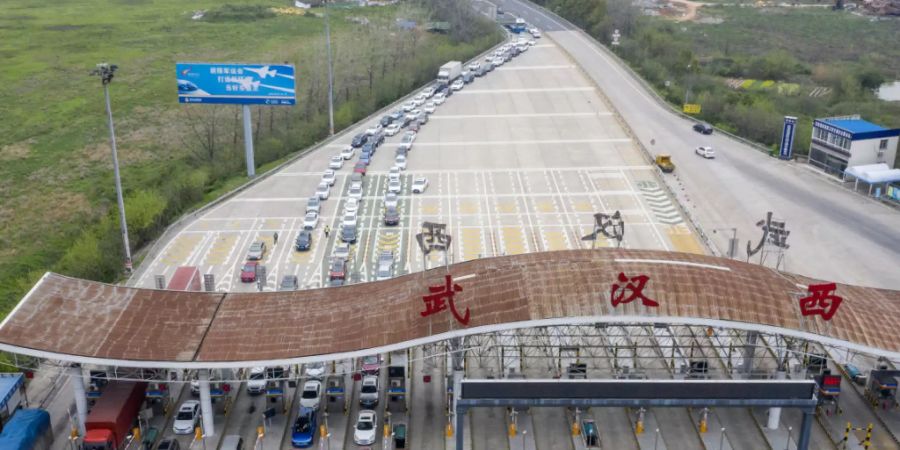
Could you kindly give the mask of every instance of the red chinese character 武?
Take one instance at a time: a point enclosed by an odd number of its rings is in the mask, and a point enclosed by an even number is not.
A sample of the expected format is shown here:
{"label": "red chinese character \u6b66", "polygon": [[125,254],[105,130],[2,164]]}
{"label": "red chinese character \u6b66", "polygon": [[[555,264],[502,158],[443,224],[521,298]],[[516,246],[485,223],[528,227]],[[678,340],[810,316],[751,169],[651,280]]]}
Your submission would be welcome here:
{"label": "red chinese character \u6b66", "polygon": [[626,284],[620,287],[619,283],[613,283],[611,291],[611,298],[612,306],[615,307],[621,304],[627,304],[637,299],[641,299],[643,306],[658,307],[659,303],[643,295],[642,291],[649,279],[647,275],[640,275],[629,279],[623,272],[618,273],[618,281]]}
{"label": "red chinese character \u6b66", "polygon": [[809,285],[808,288],[809,296],[799,299],[800,308],[802,316],[821,315],[824,320],[831,320],[843,300],[841,296],[833,295],[836,288],[836,283],[825,283],[827,284]]}
{"label": "red chinese character \u6b66", "polygon": [[429,291],[431,294],[422,297],[426,305],[426,310],[419,313],[423,318],[437,313],[447,309],[449,302],[449,307],[455,319],[463,325],[467,325],[470,319],[470,310],[466,308],[464,317],[460,315],[455,306],[454,299],[455,293],[463,290],[461,286],[452,282],[451,274],[445,275],[445,285],[441,286],[429,286]]}

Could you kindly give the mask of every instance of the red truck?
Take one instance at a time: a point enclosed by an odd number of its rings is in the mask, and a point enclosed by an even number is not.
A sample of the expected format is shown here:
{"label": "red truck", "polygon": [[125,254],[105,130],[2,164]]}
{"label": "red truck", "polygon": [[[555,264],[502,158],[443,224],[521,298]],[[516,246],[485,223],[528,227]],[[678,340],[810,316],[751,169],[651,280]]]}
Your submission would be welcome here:
{"label": "red truck", "polygon": [[187,291],[202,291],[201,282],[201,275],[198,267],[192,266],[182,266],[177,268],[167,287],[168,290]]}
{"label": "red truck", "polygon": [[130,433],[145,398],[147,383],[137,382],[110,381],[103,390],[99,399],[90,411],[86,419],[85,426],[86,432],[82,445],[82,450],[121,450],[125,448],[124,443],[126,436]]}

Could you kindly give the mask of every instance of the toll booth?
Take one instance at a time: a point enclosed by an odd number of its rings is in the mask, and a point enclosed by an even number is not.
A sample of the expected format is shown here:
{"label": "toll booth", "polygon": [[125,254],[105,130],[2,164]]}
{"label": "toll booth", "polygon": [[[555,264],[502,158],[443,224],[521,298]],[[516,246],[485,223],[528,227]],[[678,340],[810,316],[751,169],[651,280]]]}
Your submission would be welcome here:
{"label": "toll booth", "polygon": [[827,356],[823,353],[814,353],[806,356],[806,365],[808,374],[813,375],[821,375],[827,367]]}
{"label": "toll booth", "polygon": [[709,366],[707,360],[689,360],[689,366],[687,369],[687,378],[696,379],[709,379]]}
{"label": "toll booth", "polygon": [[345,386],[345,377],[341,375],[330,375],[326,380],[325,394],[327,399],[327,403],[326,410],[331,408],[331,404],[339,405],[342,411],[347,411],[347,400]]}
{"label": "toll booth", "polygon": [[[822,375],[813,377],[817,385],[818,399],[818,409],[825,411],[826,415],[830,415],[831,413],[840,414],[841,412],[838,402],[841,390],[841,376],[831,374],[827,369]],[[829,404],[834,407],[829,409]]]}
{"label": "toll booth", "polygon": [[568,379],[587,379],[587,365],[584,363],[573,363],[568,366],[567,371],[567,375]]}
{"label": "toll booth", "polygon": [[898,378],[900,378],[900,370],[872,370],[867,381],[865,394],[866,398],[875,407],[881,406],[882,409],[887,409],[898,405],[897,393],[898,389]]}
{"label": "toll booth", "polygon": [[388,398],[391,403],[398,402],[403,402],[404,411],[407,411],[406,400],[407,395],[406,378],[406,372],[405,367],[399,366],[388,366],[388,381],[387,394]]}

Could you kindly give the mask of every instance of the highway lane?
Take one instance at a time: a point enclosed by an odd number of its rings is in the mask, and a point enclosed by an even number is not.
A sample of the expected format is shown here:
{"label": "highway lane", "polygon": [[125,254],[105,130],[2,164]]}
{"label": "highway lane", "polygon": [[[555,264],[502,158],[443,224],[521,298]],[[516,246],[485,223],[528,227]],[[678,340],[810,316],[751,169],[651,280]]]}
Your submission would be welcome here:
{"label": "highway lane", "polygon": [[[788,229],[794,230],[789,239],[790,248],[785,267],[789,271],[836,281],[892,288],[900,288],[900,277],[896,277],[894,268],[900,259],[900,227],[896,226],[900,213],[850,192],[823,176],[812,172],[803,164],[781,162],[750,147],[719,134],[703,136],[691,131],[691,121],[682,118],[659,104],[604,48],[553,15],[523,0],[504,0],[496,3],[545,30],[597,83],[641,141],[650,151],[671,153],[677,166],[676,177],[665,177],[703,229],[711,236],[722,254],[727,247],[727,233],[710,234],[717,228],[737,228],[742,248],[748,240],[757,240],[762,233],[753,225],[770,211],[787,222]],[[706,160],[693,154],[693,149],[700,145],[712,145],[717,151],[717,159]]]}

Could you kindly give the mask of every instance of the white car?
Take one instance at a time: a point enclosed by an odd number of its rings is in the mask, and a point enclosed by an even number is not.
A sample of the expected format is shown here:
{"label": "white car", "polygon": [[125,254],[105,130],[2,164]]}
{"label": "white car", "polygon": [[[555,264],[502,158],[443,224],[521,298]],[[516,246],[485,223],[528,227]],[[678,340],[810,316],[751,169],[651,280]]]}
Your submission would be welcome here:
{"label": "white car", "polygon": [[357,215],[354,211],[354,213],[345,213],[342,219],[341,226],[356,226],[357,224]]}
{"label": "white car", "polygon": [[266,384],[265,367],[255,367],[251,369],[247,383],[247,392],[252,395],[257,395],[266,392]]}
{"label": "white car", "polygon": [[387,127],[386,126],[384,133],[388,136],[393,136],[397,134],[402,128],[400,124],[401,123],[396,122],[392,123]]}
{"label": "white car", "polygon": [[462,79],[458,79],[451,84],[450,88],[455,91],[457,91],[461,90],[464,86],[464,82]]}
{"label": "white car", "polygon": [[353,433],[354,442],[358,445],[371,445],[375,443],[376,437],[376,413],[372,410],[364,410],[359,413],[357,422],[354,428],[354,435]]}
{"label": "white car", "polygon": [[541,32],[536,28],[532,28],[528,30],[532,35],[535,38],[541,38]]}
{"label": "white car", "polygon": [[359,208],[359,199],[351,197],[346,200],[344,205],[344,209],[345,213],[356,213]]}
{"label": "white car", "polygon": [[321,200],[316,196],[308,199],[308,200],[305,212],[314,212],[319,213],[321,208]]}
{"label": "white car", "polygon": [[436,109],[436,105],[434,101],[429,101],[424,104],[424,105],[422,109],[425,113],[429,114],[434,113]]}
{"label": "white car", "polygon": [[341,150],[340,156],[345,160],[351,160],[355,153],[355,148],[349,145],[347,146]]}
{"label": "white car", "polygon": [[325,182],[321,182],[316,189],[316,195],[322,200],[328,200],[330,193],[330,185]]}
{"label": "white car", "polygon": [[477,62],[473,62],[475,63],[472,63],[467,66],[469,71],[474,72],[478,71],[479,67],[480,69],[480,64]]}
{"label": "white car", "polygon": [[412,110],[416,108],[416,105],[412,102],[406,102],[408,103],[404,103],[401,108],[404,112],[407,112]]}
{"label": "white car", "polygon": [[374,135],[381,131],[383,127],[380,123],[376,123],[366,129],[366,134],[370,136]]}
{"label": "white car", "polygon": [[200,416],[200,402],[197,400],[188,400],[180,406],[173,424],[173,433],[182,435],[195,433],[193,432],[198,423]]}
{"label": "white car", "polygon": [[412,186],[412,193],[418,194],[424,193],[428,185],[428,180],[424,177],[419,177],[414,179]]}
{"label": "white car", "polygon": [[419,94],[413,99],[413,103],[415,103],[417,107],[418,106],[419,106],[425,102],[429,97],[429,96],[424,93],[424,92]]}
{"label": "white car", "polygon": [[335,258],[341,258],[346,261],[350,261],[350,249],[349,244],[340,242],[336,244],[333,251],[332,256]]}
{"label": "white car", "polygon": [[326,367],[324,362],[317,362],[313,363],[309,363],[304,366],[304,371],[306,376],[315,379],[322,379],[326,372]]}
{"label": "white car", "polygon": [[411,120],[416,120],[419,116],[421,114],[421,110],[417,109],[413,109],[413,110],[407,112],[406,117],[407,118]]}
{"label": "white car", "polygon": [[352,199],[361,199],[363,194],[362,189],[363,188],[359,187],[352,186],[348,191],[348,196]]}
{"label": "white car", "polygon": [[336,178],[336,174],[334,170],[329,169],[324,172],[321,179],[321,183],[329,184],[327,185],[329,186],[333,186],[335,182]]}
{"label": "white car", "polygon": [[303,224],[305,230],[310,230],[315,229],[318,223],[319,217],[316,212],[309,212],[305,215]]}
{"label": "white car", "polygon": [[405,170],[407,166],[407,161],[405,156],[401,155],[397,155],[395,159],[395,166],[402,170]]}
{"label": "white car", "polygon": [[344,159],[342,155],[336,155],[331,158],[329,164],[329,169],[332,169],[337,170],[341,169],[343,165]]}
{"label": "white car", "polygon": [[402,189],[402,185],[400,181],[401,180],[391,180],[393,181],[389,181],[388,188],[388,192],[396,193],[398,194],[400,193]]}
{"label": "white car", "polygon": [[435,105],[439,105],[443,104],[446,99],[446,97],[444,93],[438,93],[433,96],[432,101]]}
{"label": "white car", "polygon": [[317,380],[311,380],[304,383],[302,392],[300,398],[300,406],[316,410],[319,408],[322,389],[322,383]]}
{"label": "white car", "polygon": [[415,139],[417,134],[413,131],[408,131],[404,133],[403,137],[399,146],[410,150]]}
{"label": "white car", "polygon": [[384,208],[393,207],[397,207],[399,203],[399,198],[397,194],[393,192],[388,192],[384,198]]}
{"label": "white car", "polygon": [[400,175],[401,169],[395,166],[390,169],[388,176],[390,181],[391,180],[398,180],[400,179]]}
{"label": "white car", "polygon": [[707,159],[711,159],[715,158],[715,153],[712,147],[706,146],[700,146],[695,149],[695,153]]}
{"label": "white car", "polygon": [[527,42],[527,43],[529,46],[533,46],[536,45],[536,41],[533,39],[529,39]]}
{"label": "white car", "polygon": [[422,95],[425,95],[426,98],[431,98],[434,94],[435,93],[435,89],[432,87],[427,87],[422,91]]}

